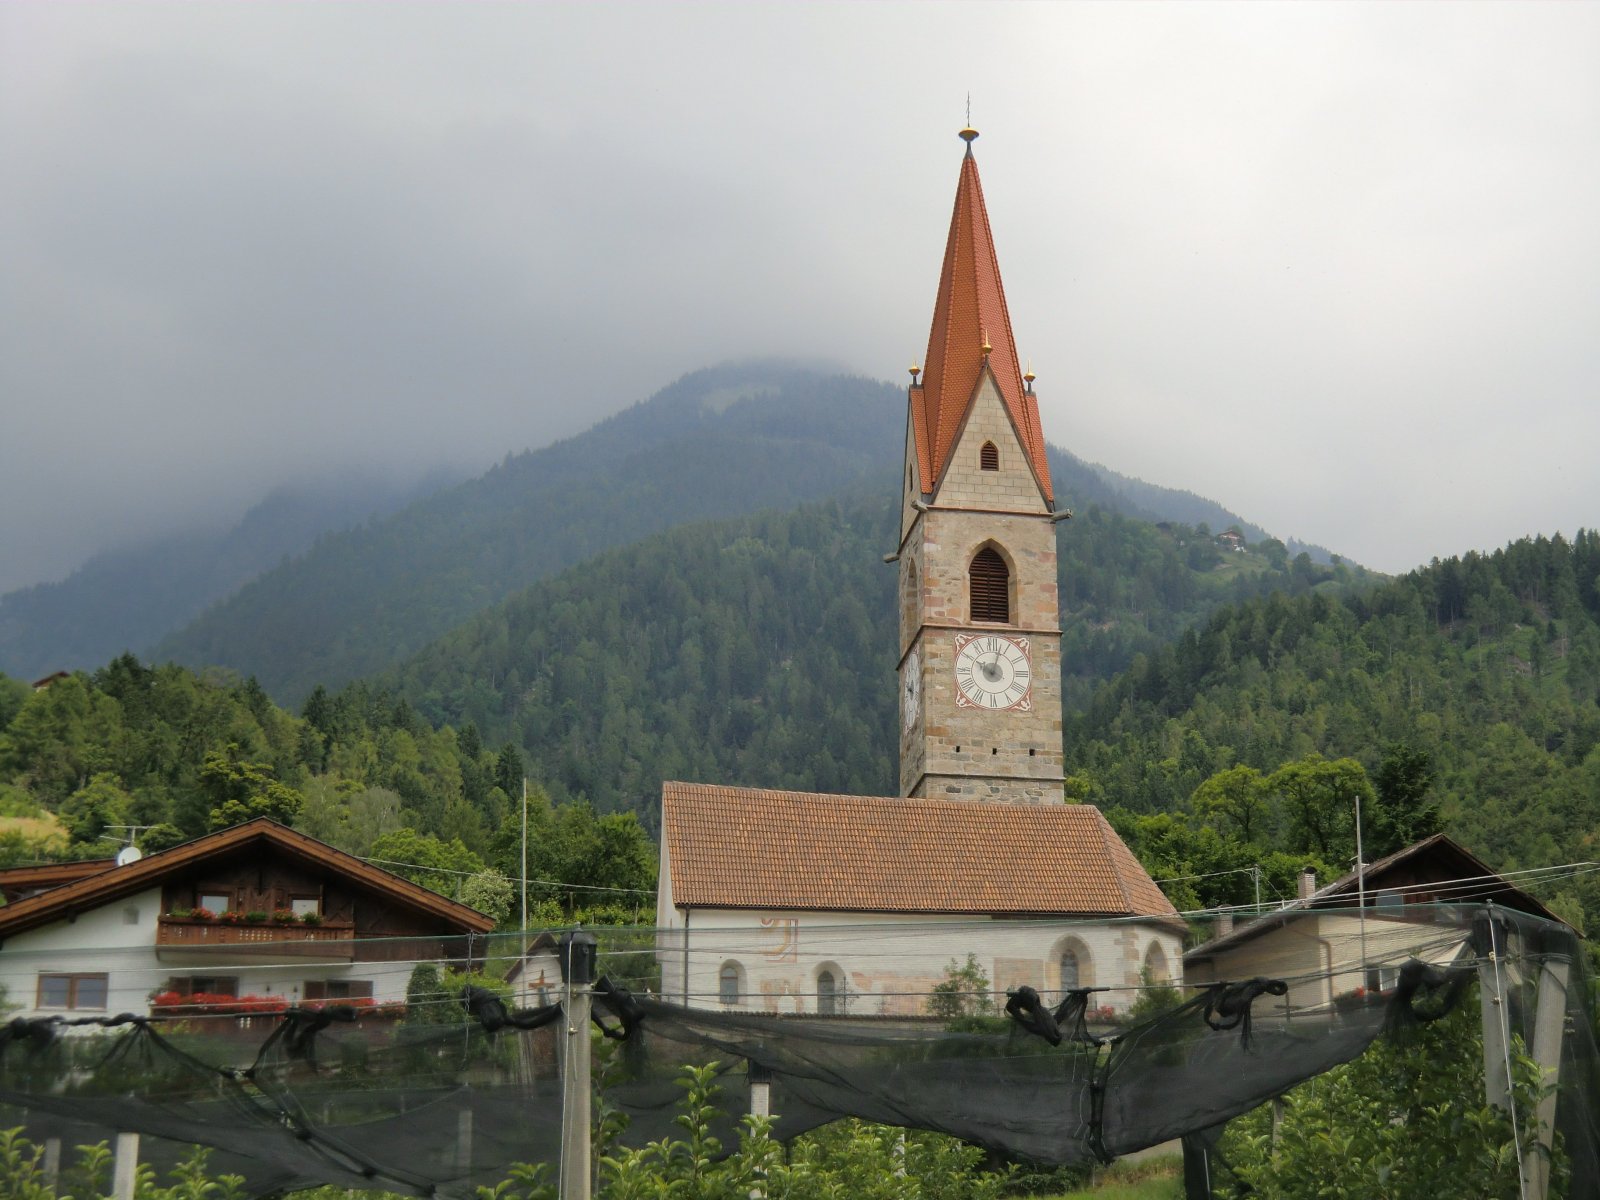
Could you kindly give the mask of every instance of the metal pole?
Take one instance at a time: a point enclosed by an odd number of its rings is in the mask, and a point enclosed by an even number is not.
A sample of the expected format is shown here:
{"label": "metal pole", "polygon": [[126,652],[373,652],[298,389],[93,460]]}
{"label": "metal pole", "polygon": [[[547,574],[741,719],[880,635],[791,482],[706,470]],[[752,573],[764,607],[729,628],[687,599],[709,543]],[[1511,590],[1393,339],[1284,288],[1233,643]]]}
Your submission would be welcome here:
{"label": "metal pole", "polygon": [[591,1066],[589,1025],[592,1008],[592,987],[597,944],[594,935],[580,930],[562,936],[560,948],[565,994],[564,1002],[562,1144],[559,1179],[559,1200],[589,1200],[591,1193]]}
{"label": "metal pole", "polygon": [[1358,891],[1358,900],[1360,919],[1360,945],[1362,969],[1361,987],[1367,987],[1367,941],[1365,912],[1366,900],[1364,881],[1365,864],[1362,844],[1360,796],[1358,791],[1355,796],[1355,828],[1357,859]]}
{"label": "metal pole", "polygon": [[[522,780],[521,843],[520,891],[521,897],[521,919],[520,926],[523,931],[528,930],[527,891],[527,819],[528,785],[526,775]],[[526,964],[524,964],[524,975],[526,971]]]}

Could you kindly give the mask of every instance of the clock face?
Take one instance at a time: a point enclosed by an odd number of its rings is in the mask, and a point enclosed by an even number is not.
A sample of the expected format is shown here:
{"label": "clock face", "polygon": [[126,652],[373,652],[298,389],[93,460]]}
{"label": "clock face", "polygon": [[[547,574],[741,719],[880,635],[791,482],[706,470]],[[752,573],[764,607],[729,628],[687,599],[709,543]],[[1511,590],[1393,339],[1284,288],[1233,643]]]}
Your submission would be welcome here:
{"label": "clock face", "polygon": [[1027,639],[990,634],[971,635],[957,634],[955,642],[956,650],[955,673],[958,707],[973,707],[994,710],[1014,709],[1031,710],[1032,671],[1030,646]]}
{"label": "clock face", "polygon": [[909,732],[915,724],[917,712],[920,684],[920,662],[918,650],[913,649],[906,658],[902,676],[902,713],[904,728]]}

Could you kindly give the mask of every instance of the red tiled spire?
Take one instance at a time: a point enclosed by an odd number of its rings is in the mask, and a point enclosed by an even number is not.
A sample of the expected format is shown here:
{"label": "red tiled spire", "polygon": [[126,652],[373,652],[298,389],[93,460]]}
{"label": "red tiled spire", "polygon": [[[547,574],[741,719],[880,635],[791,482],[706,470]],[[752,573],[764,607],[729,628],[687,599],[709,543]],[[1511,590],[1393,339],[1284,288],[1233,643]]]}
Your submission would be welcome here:
{"label": "red tiled spire", "polygon": [[972,145],[977,132],[966,128],[960,135],[967,141],[943,263],[927,354],[919,386],[911,388],[911,408],[921,479],[927,491],[940,478],[987,362],[1047,501],[1054,500],[1036,397],[1023,383]]}

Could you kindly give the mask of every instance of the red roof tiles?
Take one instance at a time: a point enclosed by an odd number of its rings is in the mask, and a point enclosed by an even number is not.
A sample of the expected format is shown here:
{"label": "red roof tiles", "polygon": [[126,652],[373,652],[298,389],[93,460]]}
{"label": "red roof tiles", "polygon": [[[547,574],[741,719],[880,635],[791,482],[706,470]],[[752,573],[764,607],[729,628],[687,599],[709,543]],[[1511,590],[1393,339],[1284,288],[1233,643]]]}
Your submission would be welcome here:
{"label": "red roof tiles", "polygon": [[911,408],[921,477],[926,491],[941,477],[985,366],[984,343],[992,346],[986,360],[1047,501],[1054,499],[1036,397],[1024,387],[976,163],[970,147],[962,165],[936,302],[927,354],[919,386],[911,389]]}
{"label": "red roof tiles", "polygon": [[673,901],[676,906],[950,914],[1172,916],[1176,912],[1097,809],[1086,805],[1012,805],[918,799],[845,796],[670,782],[663,784],[663,837],[668,855]]}

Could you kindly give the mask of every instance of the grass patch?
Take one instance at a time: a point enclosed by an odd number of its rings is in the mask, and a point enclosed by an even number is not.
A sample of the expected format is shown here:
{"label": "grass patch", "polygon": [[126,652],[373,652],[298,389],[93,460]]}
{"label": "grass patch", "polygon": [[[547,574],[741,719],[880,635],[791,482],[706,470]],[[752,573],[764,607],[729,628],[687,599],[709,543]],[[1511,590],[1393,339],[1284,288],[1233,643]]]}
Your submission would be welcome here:
{"label": "grass patch", "polygon": [[1183,1195],[1182,1156],[1162,1156],[1115,1163],[1097,1172],[1093,1181],[1085,1188],[1069,1192],[1049,1200],[1181,1200]]}

